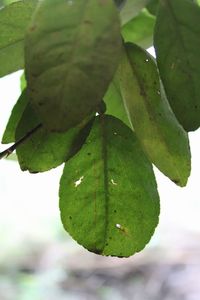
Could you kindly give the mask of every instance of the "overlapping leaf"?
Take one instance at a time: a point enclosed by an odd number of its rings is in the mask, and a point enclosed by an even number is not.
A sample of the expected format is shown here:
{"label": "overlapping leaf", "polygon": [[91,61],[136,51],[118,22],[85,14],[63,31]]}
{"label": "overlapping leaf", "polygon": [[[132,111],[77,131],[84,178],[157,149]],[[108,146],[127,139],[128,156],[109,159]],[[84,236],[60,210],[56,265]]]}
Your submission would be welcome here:
{"label": "overlapping leaf", "polygon": [[156,184],[151,164],[145,156],[133,132],[119,120],[110,116],[102,116],[97,118],[86,141],[80,152],[66,163],[60,184],[60,203],[61,217],[64,227],[72,236],[76,240],[88,250],[99,254],[126,257],[131,255],[143,249],[153,233],[158,222],[159,210],[159,197],[157,191]]}
{"label": "overlapping leaf", "polygon": [[123,38],[125,42],[132,42],[137,44],[142,47],[147,48],[153,45],[153,34],[155,22],[155,18],[151,15],[145,10],[143,10],[134,18],[122,27],[122,30],[121,30]]}
{"label": "overlapping leaf", "polygon": [[199,74],[200,66],[200,54],[200,8],[191,1],[185,0],[162,0],[160,3],[159,13],[158,13],[155,31],[154,42],[156,50],[158,65],[167,96],[171,106],[175,114],[179,121],[187,131],[196,130],[200,125],[200,78]]}
{"label": "overlapping leaf", "polygon": [[85,1],[79,0],[75,1],[57,0],[44,0],[39,5],[27,34],[25,44],[25,53],[27,84],[29,91],[31,102],[40,116],[45,126],[54,131],[64,131],[74,126],[79,123],[88,115],[94,110],[103,97],[118,65],[121,52],[121,48],[120,25],[117,10],[112,0],[91,0]]}
{"label": "overlapping leaf", "polygon": [[24,32],[30,21],[31,16],[36,6],[37,0],[26,0],[22,1],[19,1],[8,6],[7,6],[0,10],[0,77],[4,76],[10,73],[18,70],[24,67],[24,62]]}
{"label": "overlapping leaf", "polygon": [[104,97],[104,99],[106,106],[106,113],[108,114],[116,117],[123,121],[126,125],[130,127],[131,125],[128,119],[127,113],[126,112],[121,94],[120,89],[119,83],[116,77],[116,75],[110,84],[110,85]]}
{"label": "overlapping leaf", "polygon": [[[21,120],[23,113],[28,103],[27,92],[25,89],[20,96],[17,102],[13,108],[12,112],[6,127],[4,134],[3,133],[2,143],[6,144],[9,143],[15,142],[15,135],[16,129],[20,120]],[[28,128],[28,123],[27,126]]]}
{"label": "overlapping leaf", "polygon": [[121,11],[120,16],[122,25],[126,24],[128,22],[133,18],[137,16],[144,7],[145,7],[149,0],[127,0],[122,10]]}
{"label": "overlapping leaf", "polygon": [[133,44],[129,43],[125,45],[126,53],[119,69],[119,76],[121,83],[121,92],[131,121],[134,129],[142,145],[144,150],[152,162],[167,176],[178,185],[182,186],[186,185],[190,172],[190,153],[188,137],[186,133],[176,119],[166,99],[164,91],[160,82],[158,72],[153,58],[143,49]]}
{"label": "overlapping leaf", "polygon": [[[38,172],[42,172],[47,171],[58,166],[69,159],[71,157],[80,149],[85,139],[89,133],[92,122],[89,117],[88,120],[84,120],[82,123],[71,129],[65,133],[53,133],[48,131],[42,126],[35,132],[23,143],[17,147],[17,155],[20,166],[23,171],[27,170],[33,173]],[[28,104],[17,127],[16,132],[16,141],[20,139],[33,129],[37,127],[41,122],[34,112],[30,104]]]}

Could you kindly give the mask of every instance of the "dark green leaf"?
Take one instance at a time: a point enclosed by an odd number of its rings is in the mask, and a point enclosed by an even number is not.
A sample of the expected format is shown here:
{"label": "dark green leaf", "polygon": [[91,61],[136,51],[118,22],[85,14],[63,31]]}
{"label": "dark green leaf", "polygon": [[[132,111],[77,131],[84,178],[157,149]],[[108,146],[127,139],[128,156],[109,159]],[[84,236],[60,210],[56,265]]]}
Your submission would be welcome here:
{"label": "dark green leaf", "polygon": [[148,4],[147,3],[147,8],[149,12],[153,15],[156,15],[157,14],[158,6],[159,1],[157,0],[150,0]]}
{"label": "dark green leaf", "polygon": [[152,46],[153,42],[153,34],[155,22],[155,18],[151,15],[145,10],[143,10],[139,15],[134,18],[122,27],[122,34],[125,42],[133,42],[145,48]]}
{"label": "dark green leaf", "polygon": [[64,131],[76,125],[94,110],[103,97],[118,65],[121,53],[120,23],[117,10],[112,0],[90,0],[86,1],[78,0],[73,2],[64,0],[43,0],[39,5],[28,31],[25,42],[25,52],[27,85],[30,92],[30,100],[36,111],[40,116],[45,126],[52,131]]}
{"label": "dark green leaf", "polygon": [[24,64],[24,53],[23,46],[24,32],[30,21],[31,16],[35,8],[37,1],[35,0],[23,0],[25,1],[20,1],[7,6],[0,10],[0,71],[0,77],[4,76],[10,73],[18,70],[23,68]]}
{"label": "dark green leaf", "polygon": [[65,166],[63,175],[60,184],[60,203],[61,217],[64,227],[72,236],[79,243],[89,250],[98,254],[126,257],[131,255],[143,249],[150,239],[158,222],[159,210],[159,197],[157,191],[156,183],[151,165],[145,156],[133,132],[124,124],[119,120],[110,116],[102,116],[97,118],[91,130],[89,137],[79,153],[70,160]]}
{"label": "dark green leaf", "polygon": [[[90,121],[86,127],[85,125],[88,121],[85,121],[65,133],[54,133],[48,132],[43,126],[33,134],[29,138],[26,142],[17,147],[17,153],[18,159],[20,166],[23,171],[27,170],[33,173],[38,172],[42,172],[47,171],[58,166],[69,159],[71,157],[80,149],[88,134],[91,126]],[[21,120],[18,125],[16,132],[16,141],[20,139],[39,124],[40,124],[40,121],[29,104],[28,104],[24,112]]]}
{"label": "dark green leaf", "polygon": [[196,130],[200,125],[200,78],[199,74],[200,66],[200,8],[195,4],[187,0],[161,0],[155,30],[154,42],[156,50],[158,65],[167,96],[171,106],[175,114],[179,121],[187,131]]}
{"label": "dark green leaf", "polygon": [[125,44],[127,56],[125,55],[119,69],[119,76],[121,83],[121,91],[131,122],[144,150],[152,162],[167,176],[178,185],[185,186],[190,173],[190,153],[188,136],[176,119],[166,99],[164,91],[160,82],[158,72],[153,58],[143,49],[133,44]]}
{"label": "dark green leaf", "polygon": [[2,142],[3,143],[5,144],[15,142],[15,132],[18,124],[26,107],[28,102],[27,97],[27,92],[26,90],[22,92],[22,93],[18,100],[13,109],[7,125],[5,131],[3,135]]}
{"label": "dark green leaf", "polygon": [[128,22],[133,18],[137,16],[142,9],[146,6],[149,0],[127,0],[126,3],[121,11],[120,16],[122,25],[126,24]]}

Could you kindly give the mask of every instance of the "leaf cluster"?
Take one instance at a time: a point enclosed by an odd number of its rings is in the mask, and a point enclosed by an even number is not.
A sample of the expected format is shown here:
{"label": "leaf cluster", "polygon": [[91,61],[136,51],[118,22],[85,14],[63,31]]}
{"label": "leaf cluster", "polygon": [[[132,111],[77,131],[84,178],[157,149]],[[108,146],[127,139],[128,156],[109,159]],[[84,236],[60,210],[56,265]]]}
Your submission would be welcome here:
{"label": "leaf cluster", "polygon": [[[156,182],[152,165],[154,165],[173,182],[180,186],[186,186],[191,170],[191,159],[188,132],[198,129],[200,125],[200,38],[200,10],[197,1],[187,0],[57,0],[22,0],[6,5],[5,1],[0,3],[0,78],[19,69],[24,69],[22,80],[22,92],[13,109],[2,139],[2,143],[14,143],[11,147],[1,153],[0,158],[10,154],[15,148],[21,169],[34,173],[47,171],[64,163],[59,192],[61,219],[64,227],[76,241],[89,250],[97,254],[127,257],[143,249],[150,239],[158,223],[160,206]],[[153,44],[156,52],[156,60],[145,49]]]}

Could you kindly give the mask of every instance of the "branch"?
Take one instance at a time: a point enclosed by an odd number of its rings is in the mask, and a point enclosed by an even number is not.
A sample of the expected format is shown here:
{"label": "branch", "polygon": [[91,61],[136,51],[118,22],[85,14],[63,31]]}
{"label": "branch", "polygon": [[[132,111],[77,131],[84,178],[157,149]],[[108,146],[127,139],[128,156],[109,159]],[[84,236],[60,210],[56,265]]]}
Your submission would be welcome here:
{"label": "branch", "polygon": [[38,124],[37,126],[30,131],[24,136],[20,139],[14,144],[12,146],[0,153],[0,159],[1,159],[8,156],[15,150],[16,150],[17,147],[23,143],[28,139],[37,131],[42,127],[42,124]]}

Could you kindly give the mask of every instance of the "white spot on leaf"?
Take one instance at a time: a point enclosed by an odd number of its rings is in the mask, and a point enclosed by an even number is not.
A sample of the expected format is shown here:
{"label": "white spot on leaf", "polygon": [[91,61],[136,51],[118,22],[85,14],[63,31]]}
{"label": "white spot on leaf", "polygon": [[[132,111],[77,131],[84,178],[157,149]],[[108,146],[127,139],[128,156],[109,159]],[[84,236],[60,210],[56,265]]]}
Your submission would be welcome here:
{"label": "white spot on leaf", "polygon": [[115,228],[121,229],[123,227],[119,224],[114,225],[117,227]]}
{"label": "white spot on leaf", "polygon": [[76,187],[77,187],[81,184],[84,177],[83,175],[81,178],[80,176],[80,179],[74,182],[75,186]]}
{"label": "white spot on leaf", "polygon": [[111,183],[114,185],[118,185],[117,184],[114,180],[115,179],[111,179]]}

